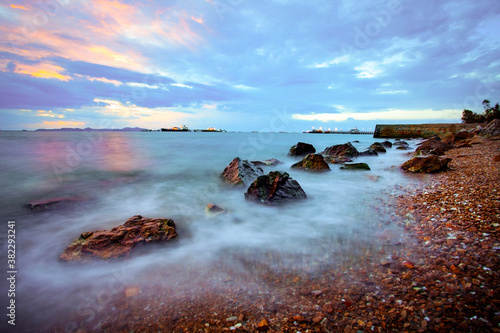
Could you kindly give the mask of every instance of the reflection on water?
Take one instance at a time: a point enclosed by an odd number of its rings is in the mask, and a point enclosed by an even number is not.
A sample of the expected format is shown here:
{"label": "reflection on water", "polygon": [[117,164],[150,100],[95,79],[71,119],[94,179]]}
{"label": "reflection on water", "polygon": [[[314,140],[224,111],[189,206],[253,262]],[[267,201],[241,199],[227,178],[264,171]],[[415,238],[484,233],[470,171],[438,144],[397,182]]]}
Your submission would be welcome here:
{"label": "reflection on water", "polygon": [[108,171],[119,172],[126,172],[135,170],[146,166],[140,151],[130,143],[130,137],[123,133],[115,133],[106,137],[98,147],[96,152],[98,155],[97,160],[101,160],[103,163],[102,167]]}

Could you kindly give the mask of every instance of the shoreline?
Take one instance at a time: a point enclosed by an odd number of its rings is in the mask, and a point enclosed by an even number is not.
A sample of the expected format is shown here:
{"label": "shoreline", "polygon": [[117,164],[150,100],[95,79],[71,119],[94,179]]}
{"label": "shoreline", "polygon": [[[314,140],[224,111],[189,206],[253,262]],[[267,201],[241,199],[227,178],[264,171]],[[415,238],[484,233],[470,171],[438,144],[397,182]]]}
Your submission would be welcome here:
{"label": "shoreline", "polygon": [[[72,311],[67,319],[73,321],[73,332],[100,330],[112,332],[128,332],[132,330],[144,332],[219,332],[223,331],[250,332],[422,332],[426,331],[445,332],[500,332],[500,278],[498,274],[500,263],[499,227],[494,224],[500,223],[499,185],[500,181],[499,162],[494,162],[492,158],[500,153],[500,142],[482,138],[479,145],[447,151],[445,156],[452,158],[451,170],[440,174],[423,176],[425,181],[381,194],[380,214],[387,216],[387,226],[379,225],[374,244],[353,240],[343,261],[324,267],[308,270],[278,270],[260,260],[238,258],[244,267],[255,272],[252,276],[241,274],[229,264],[220,263],[215,267],[186,267],[186,273],[190,280],[181,286],[166,286],[156,274],[167,273],[162,268],[145,273],[152,278],[152,284],[145,286],[127,285],[109,300],[109,309],[96,313],[91,320],[84,314],[79,317]],[[198,273],[192,279],[188,272],[205,270],[214,276],[215,281],[205,280]],[[65,332],[65,326],[46,326],[46,331]],[[391,224],[405,230],[402,236]],[[272,262],[274,253],[266,253]]]}

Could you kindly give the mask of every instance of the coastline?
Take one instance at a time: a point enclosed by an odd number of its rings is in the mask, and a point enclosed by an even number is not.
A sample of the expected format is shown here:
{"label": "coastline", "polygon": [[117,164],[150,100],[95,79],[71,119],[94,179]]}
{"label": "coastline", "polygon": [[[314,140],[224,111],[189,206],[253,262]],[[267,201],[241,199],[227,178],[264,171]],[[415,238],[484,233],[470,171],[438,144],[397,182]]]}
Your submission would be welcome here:
{"label": "coastline", "polygon": [[[499,163],[492,158],[500,153],[500,141],[481,139],[479,144],[446,152],[446,156],[452,158],[451,170],[440,174],[423,176],[425,180],[394,192],[381,194],[380,213],[387,215],[387,226],[378,226],[377,244],[366,245],[360,240],[353,240],[348,249],[348,259],[331,266],[309,271],[280,270],[251,258],[240,258],[246,269],[252,270],[256,276],[249,277],[235,270],[230,279],[224,272],[230,272],[233,267],[225,267],[223,263],[216,267],[187,267],[186,272],[207,269],[217,277],[217,282],[191,278],[187,286],[165,286],[158,278],[159,274],[168,275],[164,270],[150,271],[152,283],[147,287],[128,285],[109,300],[109,307],[116,310],[97,312],[91,321],[86,313],[70,314],[75,332],[98,330],[120,332],[137,331],[150,332],[165,331],[214,332],[228,331],[245,332],[359,332],[422,332],[426,331],[445,332],[485,332],[498,331],[500,298],[499,256],[500,246],[498,227],[493,225],[500,222],[498,186],[500,182]],[[47,331],[62,332],[66,327],[46,327]],[[401,236],[390,224],[396,224],[405,231]],[[272,263],[276,253],[266,253]]]}
{"label": "coastline", "polygon": [[429,184],[406,189],[408,193],[399,197],[397,202],[400,214],[406,218],[406,229],[409,237],[416,239],[417,243],[409,249],[418,269],[412,271],[411,280],[426,291],[415,294],[415,303],[425,314],[427,322],[424,326],[429,330],[443,332],[455,331],[460,332],[500,332],[500,277],[499,273],[500,267],[500,162],[494,160],[500,153],[500,141],[478,137],[472,147],[456,148],[446,152],[444,156],[452,158],[449,171],[432,176]]}

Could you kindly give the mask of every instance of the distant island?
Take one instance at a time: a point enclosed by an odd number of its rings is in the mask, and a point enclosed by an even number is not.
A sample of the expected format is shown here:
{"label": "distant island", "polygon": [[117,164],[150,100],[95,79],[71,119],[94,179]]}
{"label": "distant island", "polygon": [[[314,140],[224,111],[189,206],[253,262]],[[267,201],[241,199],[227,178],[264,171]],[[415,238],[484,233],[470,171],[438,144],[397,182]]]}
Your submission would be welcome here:
{"label": "distant island", "polygon": [[120,129],[95,129],[87,127],[83,129],[79,128],[70,128],[50,129],[38,129],[34,131],[104,131],[109,132],[107,131],[116,132],[136,132],[149,131],[148,129],[136,127],[130,128],[132,127],[127,127]]}

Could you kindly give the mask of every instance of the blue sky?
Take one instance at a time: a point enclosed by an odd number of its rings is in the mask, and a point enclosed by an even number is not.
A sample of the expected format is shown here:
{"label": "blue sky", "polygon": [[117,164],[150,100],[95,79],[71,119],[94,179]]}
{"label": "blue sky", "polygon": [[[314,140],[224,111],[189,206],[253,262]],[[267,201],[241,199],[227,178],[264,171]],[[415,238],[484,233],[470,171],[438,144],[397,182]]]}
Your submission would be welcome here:
{"label": "blue sky", "polygon": [[154,129],[185,124],[191,128],[213,127],[239,131],[301,131],[314,127],[346,129],[355,127],[368,129],[379,123],[459,122],[464,107],[480,113],[482,99],[500,102],[500,1],[419,1],[387,0],[381,1],[271,0],[261,1],[239,0],[130,1],[120,0],[52,0],[31,1],[13,0],[0,3],[0,129],[26,129],[72,127],[142,127]]}

